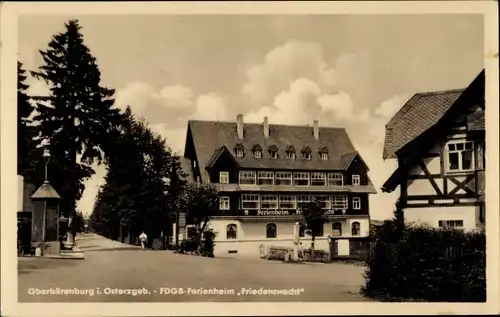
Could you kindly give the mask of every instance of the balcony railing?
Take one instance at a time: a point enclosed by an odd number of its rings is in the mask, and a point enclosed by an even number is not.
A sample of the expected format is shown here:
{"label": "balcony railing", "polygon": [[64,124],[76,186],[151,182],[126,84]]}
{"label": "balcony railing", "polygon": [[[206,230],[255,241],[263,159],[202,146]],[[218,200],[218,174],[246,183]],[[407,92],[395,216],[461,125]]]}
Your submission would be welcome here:
{"label": "balcony railing", "polygon": [[366,185],[360,185],[352,186],[354,185],[336,186],[308,186],[286,185],[255,185],[231,183],[226,184],[222,183],[214,183],[213,185],[217,187],[219,191],[226,192],[237,192],[241,191],[258,192],[322,192],[355,193],[367,193],[372,194],[376,193],[376,190],[372,184]]}

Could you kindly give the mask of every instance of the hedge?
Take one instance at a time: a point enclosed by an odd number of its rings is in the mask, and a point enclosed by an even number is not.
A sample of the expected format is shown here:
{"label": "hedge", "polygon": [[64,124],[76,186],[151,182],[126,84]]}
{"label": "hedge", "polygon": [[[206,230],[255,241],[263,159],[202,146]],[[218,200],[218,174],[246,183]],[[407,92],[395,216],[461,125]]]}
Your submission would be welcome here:
{"label": "hedge", "polygon": [[381,300],[396,300],[405,301],[409,300],[437,302],[486,302],[486,285],[485,276],[486,272],[485,237],[484,232],[464,232],[460,230],[446,230],[411,226],[400,229],[395,226],[394,221],[386,221],[383,226],[372,232],[373,241],[370,258],[367,262],[367,269],[365,275],[365,285],[362,291],[367,296]]}

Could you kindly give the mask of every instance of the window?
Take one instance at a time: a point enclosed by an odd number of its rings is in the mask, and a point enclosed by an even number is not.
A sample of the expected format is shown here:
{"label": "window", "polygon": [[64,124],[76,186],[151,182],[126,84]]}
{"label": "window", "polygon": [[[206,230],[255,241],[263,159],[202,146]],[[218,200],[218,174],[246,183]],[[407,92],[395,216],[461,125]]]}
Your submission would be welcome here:
{"label": "window", "polygon": [[353,204],[353,209],[358,210],[362,209],[361,208],[361,199],[358,197],[354,197],[352,202]]}
{"label": "window", "polygon": [[343,186],[343,174],[341,173],[329,173],[328,176],[328,186]]}
{"label": "window", "polygon": [[311,153],[305,152],[302,153],[302,158],[306,160],[310,160],[312,156],[311,157]]}
{"label": "window", "polygon": [[262,195],[261,198],[261,209],[278,209],[278,197],[274,195]]}
{"label": "window", "polygon": [[273,185],[274,181],[274,173],[269,171],[259,171],[258,174],[258,184],[261,185]]}
{"label": "window", "polygon": [[447,170],[450,172],[455,172],[470,171],[474,169],[474,157],[473,153],[474,149],[474,145],[472,141],[453,141],[447,144]]}
{"label": "window", "polygon": [[237,237],[237,228],[236,224],[230,224],[227,226],[226,235],[226,239],[236,239]]}
{"label": "window", "polygon": [[282,209],[296,209],[295,204],[295,196],[290,196],[280,195],[279,198],[279,208]]}
{"label": "window", "polygon": [[325,209],[329,209],[330,207],[330,201],[329,196],[325,195],[317,195],[319,196],[314,196],[314,198],[319,204],[321,208]]}
{"label": "window", "polygon": [[259,198],[257,194],[242,194],[241,199],[241,208],[244,209],[258,209],[259,207]]}
{"label": "window", "polygon": [[219,209],[222,210],[229,210],[229,197],[225,196],[221,196],[219,199]]}
{"label": "window", "polygon": [[318,172],[312,172],[311,175],[311,185],[314,186],[326,186],[326,173]]}
{"label": "window", "polygon": [[296,199],[297,207],[300,208],[302,204],[303,204],[307,203],[311,201],[311,197],[308,195],[299,195],[301,196],[297,196]]}
{"label": "window", "polygon": [[294,185],[299,186],[308,186],[309,184],[309,173],[301,172],[295,172],[294,175]]}
{"label": "window", "polygon": [[266,238],[276,238],[277,236],[277,231],[276,224],[272,223],[270,223],[266,225]]}
{"label": "window", "polygon": [[342,224],[339,222],[334,222],[332,225],[332,235],[335,236],[341,236],[342,234]]}
{"label": "window", "polygon": [[234,150],[236,154],[236,156],[240,158],[243,157],[244,157],[244,148],[242,144],[241,143],[237,143],[234,148]]}
{"label": "window", "polygon": [[275,175],[275,185],[292,185],[292,173],[290,172],[276,172]]}
{"label": "window", "polygon": [[256,144],[254,145],[253,145],[251,150],[252,150],[254,158],[259,159],[262,157],[262,147],[261,149],[260,145]]}
{"label": "window", "polygon": [[270,158],[275,159],[279,158],[278,157],[278,152],[274,151],[269,151]]}
{"label": "window", "polygon": [[320,156],[321,154],[321,159],[324,160],[328,160],[328,153],[321,153]]}
{"label": "window", "polygon": [[251,185],[255,185],[256,183],[256,173],[253,171],[240,171],[239,174],[239,183],[242,184]]}
{"label": "window", "polygon": [[193,167],[196,168],[196,161],[193,161]]}
{"label": "window", "polygon": [[295,149],[292,145],[288,145],[290,146],[287,146],[286,151],[285,149],[286,157],[287,159],[291,159],[294,160],[296,158]]}
{"label": "window", "polygon": [[335,210],[339,209],[344,210],[348,208],[347,196],[343,195],[334,195],[332,196],[331,197],[331,204],[332,204],[331,208]]}
{"label": "window", "polygon": [[299,237],[304,237],[305,235],[305,226],[302,224],[300,224],[299,229]]}
{"label": "window", "polygon": [[360,175],[352,175],[352,185],[360,185]]}
{"label": "window", "polygon": [[359,236],[360,234],[360,223],[358,222],[353,222],[351,226],[351,235],[354,236]]}
{"label": "window", "polygon": [[219,183],[225,184],[229,183],[229,173],[227,172],[220,172],[219,175]]}
{"label": "window", "polygon": [[440,220],[439,223],[439,227],[442,228],[463,228],[463,220]]}

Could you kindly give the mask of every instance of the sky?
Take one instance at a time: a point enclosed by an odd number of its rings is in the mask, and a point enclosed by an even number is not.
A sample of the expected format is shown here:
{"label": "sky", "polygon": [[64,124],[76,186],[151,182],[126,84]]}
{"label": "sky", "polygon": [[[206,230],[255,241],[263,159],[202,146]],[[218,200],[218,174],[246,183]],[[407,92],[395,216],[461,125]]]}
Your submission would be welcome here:
{"label": "sky", "polygon": [[[465,88],[484,67],[483,15],[224,15],[22,16],[19,20],[19,59],[27,69],[34,70],[43,63],[38,50],[45,50],[53,34],[63,31],[65,22],[76,17],[80,22],[85,43],[96,58],[102,74],[101,85],[116,89],[116,106],[122,108],[129,104],[137,115],[144,117],[153,130],[165,136],[169,147],[174,151],[183,154],[188,119],[234,121],[239,113],[243,114],[245,122],[259,123],[268,115],[270,124],[311,124],[318,119],[321,126],[345,127],[355,147],[369,167],[369,174],[379,193],[370,197],[370,212],[373,219],[391,218],[399,191],[389,194],[381,193],[380,187],[397,166],[396,161],[382,159],[385,125],[410,97],[419,92]],[[105,166],[96,166],[96,174],[86,182],[86,189],[77,207],[86,214],[91,214],[96,194],[106,172]],[[30,95],[46,94],[47,88],[44,83],[29,77]]]}

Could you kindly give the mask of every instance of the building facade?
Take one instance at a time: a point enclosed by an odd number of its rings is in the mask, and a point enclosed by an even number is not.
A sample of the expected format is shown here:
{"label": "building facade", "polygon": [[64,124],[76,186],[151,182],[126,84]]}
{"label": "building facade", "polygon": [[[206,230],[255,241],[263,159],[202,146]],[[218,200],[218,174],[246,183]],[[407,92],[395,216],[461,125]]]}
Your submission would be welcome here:
{"label": "building facade", "polygon": [[384,151],[384,159],[392,158],[398,160],[398,168],[384,184],[382,191],[387,192],[400,188],[400,199],[403,206],[405,221],[437,227],[454,227],[469,230],[484,228],[485,214],[484,188],[485,184],[485,98],[484,87],[485,76],[483,70],[467,88],[449,91],[415,94],[387,124]]}
{"label": "building facade", "polygon": [[[193,182],[210,183],[219,189],[219,213],[210,220],[210,226],[216,233],[216,255],[235,253],[257,255],[269,246],[293,246],[293,224],[303,220],[300,210],[300,204],[319,199],[331,221],[324,225],[323,232],[317,239],[316,248],[328,250],[330,246],[327,241],[328,235],[347,239],[338,240],[335,250],[340,254],[348,255],[355,239],[368,236],[369,230],[369,194],[376,192],[368,174],[368,167],[354,148],[344,128],[319,127],[317,120],[312,126],[271,125],[265,117],[263,124],[243,123],[243,115],[238,115],[236,122],[189,121],[185,149],[183,167]],[[310,247],[310,238],[301,231],[302,248]]]}

